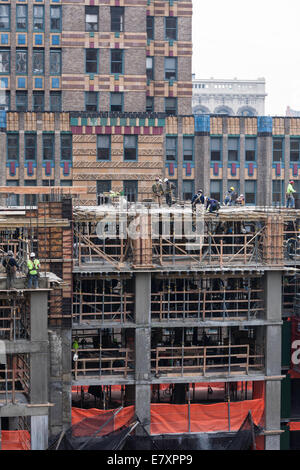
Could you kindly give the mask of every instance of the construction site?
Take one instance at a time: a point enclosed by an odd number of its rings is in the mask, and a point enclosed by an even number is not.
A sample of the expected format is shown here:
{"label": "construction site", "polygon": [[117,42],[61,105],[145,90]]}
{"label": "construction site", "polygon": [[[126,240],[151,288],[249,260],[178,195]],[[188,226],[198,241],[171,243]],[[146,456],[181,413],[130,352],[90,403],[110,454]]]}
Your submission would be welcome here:
{"label": "construction site", "polygon": [[[92,438],[95,448],[101,449],[106,436],[111,436],[133,449],[137,444],[147,446],[146,437],[157,444],[163,435],[171,447],[179,436],[185,436],[188,450],[197,436],[197,448],[201,450],[201,438],[208,435],[210,448],[224,448],[236,437],[239,448],[280,449],[280,440],[283,433],[281,418],[281,388],[287,372],[282,367],[282,335],[283,313],[292,317],[297,297],[297,271],[299,210],[267,207],[222,207],[218,213],[207,213],[200,206],[195,213],[178,201],[171,207],[153,205],[148,198],[142,203],[121,204],[119,197],[110,203],[92,207],[80,206],[80,188],[38,188],[33,189],[38,198],[35,206],[0,209],[0,244],[2,255],[12,249],[20,267],[14,288],[7,290],[5,271],[1,276],[0,332],[2,344],[0,389],[1,449],[77,448],[73,436],[87,439],[82,448],[87,449]],[[32,250],[36,252],[41,264],[38,289],[27,289],[26,262]],[[247,423],[246,442],[238,437]],[[87,424],[93,421],[93,435]]]}

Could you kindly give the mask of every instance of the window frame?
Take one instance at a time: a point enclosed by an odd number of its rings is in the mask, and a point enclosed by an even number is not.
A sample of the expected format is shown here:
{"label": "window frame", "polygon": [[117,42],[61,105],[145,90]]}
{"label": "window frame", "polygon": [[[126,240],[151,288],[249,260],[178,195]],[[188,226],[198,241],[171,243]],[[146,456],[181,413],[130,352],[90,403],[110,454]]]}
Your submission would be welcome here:
{"label": "window frame", "polygon": [[[90,48],[86,48],[85,51],[85,73],[88,74],[98,74],[99,72],[99,49]],[[96,53],[96,59],[90,60],[89,58],[89,62],[87,58],[88,52],[92,52],[91,51]],[[96,64],[96,71],[88,71],[87,68],[88,68],[87,65],[90,64]]]}
{"label": "window frame", "polygon": [[[33,132],[25,132],[24,135],[24,160],[27,161],[36,161],[37,157],[37,134]],[[30,136],[34,138],[34,145],[32,146],[28,146],[27,144],[26,137],[30,137]],[[31,148],[35,149],[34,150],[34,157],[32,158],[28,158],[27,155],[27,150]]]}
{"label": "window frame", "polygon": [[[27,90],[16,90],[15,106],[16,110],[16,111],[23,112],[27,112],[28,110],[28,94]],[[18,109],[18,97],[20,97],[22,96],[26,97],[26,104],[25,109]]]}
{"label": "window frame", "polygon": [[[124,32],[125,30],[125,8],[120,6],[112,6],[110,7],[111,27],[111,32],[119,33],[120,32]],[[119,16],[119,18],[123,18],[122,21],[119,21],[119,28],[121,29],[114,29],[117,22],[116,18],[113,19],[113,12],[116,12],[118,9],[121,13]],[[114,21],[114,25],[113,27],[113,23]]]}
{"label": "window frame", "polygon": [[[166,16],[164,19],[164,30],[165,40],[170,41],[177,41],[178,37],[178,18],[175,16]],[[176,26],[171,28],[166,26],[168,25],[167,24],[168,20],[176,20]],[[175,29],[175,37],[169,37],[167,33],[168,30],[174,31]]]}
{"label": "window frame", "polygon": [[[281,162],[284,163],[285,151],[285,141],[283,137],[273,137],[272,142],[272,161],[273,163],[277,163]],[[279,160],[275,160],[274,157],[274,151],[278,152],[278,149],[274,149],[274,145],[275,141],[280,141],[282,145],[281,146],[281,157]]]}
{"label": "window frame", "polygon": [[[155,107],[154,108],[155,101],[153,96],[146,96],[146,111],[147,113],[151,113],[156,112],[154,111]],[[151,106],[151,110],[147,108],[147,100],[151,100],[152,104]]]}
{"label": "window frame", "polygon": [[[115,112],[123,112],[124,106],[124,96],[123,92],[111,92],[110,95],[110,111]],[[112,97],[117,95],[120,95],[121,99],[121,105],[113,105],[116,106],[121,106],[121,109],[112,109]]]}
{"label": "window frame", "polygon": [[[187,180],[188,179],[183,179],[182,184],[182,197],[184,201],[188,201],[192,199],[192,198],[195,193],[195,182],[193,179]],[[184,187],[187,183],[191,184],[191,191],[184,191]],[[191,194],[191,197],[185,197],[185,194]]]}
{"label": "window frame", "polygon": [[[218,200],[219,202],[223,201],[223,180],[221,179],[210,179],[210,198]],[[214,184],[216,184],[217,182],[219,187],[218,190],[219,190],[218,192],[214,192],[212,186]]]}
{"label": "window frame", "polygon": [[[177,57],[165,57],[164,60],[164,80],[169,81],[177,81]],[[167,61],[169,61],[171,60],[175,62],[175,69],[167,69],[166,65]],[[167,74],[174,73],[174,77],[167,77]]]}
{"label": "window frame", "polygon": [[[210,161],[213,162],[222,162],[223,155],[222,142],[222,137],[214,136],[215,137],[210,137]],[[217,140],[220,142],[219,149],[220,150],[212,149],[212,142]],[[220,158],[213,158],[213,153],[217,153],[215,152],[219,152],[220,156]]]}
{"label": "window frame", "polygon": [[[169,135],[170,136],[166,136],[166,145],[165,154],[166,162],[176,163],[178,159],[178,140],[177,136],[173,136]],[[169,158],[169,153],[173,148],[174,148],[173,154],[174,152],[174,158]],[[175,145],[174,147],[172,146],[173,147],[168,147],[168,142],[172,141],[170,140],[174,141]]]}
{"label": "window frame", "polygon": [[[50,76],[61,76],[62,70],[62,53],[61,49],[50,49],[49,58],[49,72]],[[59,72],[53,72],[51,69],[51,59],[56,53],[59,57]]]}
{"label": "window frame", "polygon": [[[138,159],[138,135],[134,134],[135,135],[129,135],[125,134],[124,136],[123,155],[123,161],[137,161]],[[126,144],[126,138],[134,138],[135,146],[133,147],[127,147]],[[134,158],[126,156],[126,150],[128,151],[132,150],[133,149],[135,150],[135,154]]]}
{"label": "window frame", "polygon": [[[33,28],[33,33],[44,32],[45,28],[45,10],[44,5],[41,5],[33,4],[33,13],[32,17],[33,21],[32,30]],[[36,16],[35,16],[34,12],[36,8],[40,8],[41,9],[43,13],[42,20],[42,27],[37,29],[34,27],[34,23],[37,18],[41,18]]]}
{"label": "window frame", "polygon": [[[61,5],[56,5],[50,4],[50,32],[61,32],[62,30],[62,10]],[[53,18],[52,18],[51,14],[52,10],[56,10],[59,11],[59,28],[52,28],[52,24],[51,23]],[[54,18],[55,20],[58,18]]]}
{"label": "window frame", "polygon": [[[38,91],[34,90],[32,93],[32,108],[33,112],[44,112],[45,108],[45,92],[43,91]],[[41,97],[42,99],[42,109],[36,109],[35,98],[37,97]]]}
{"label": "window frame", "polygon": [[[155,36],[155,17],[150,15],[147,15],[146,23],[146,27],[147,39],[150,40],[154,40]],[[152,24],[149,27],[148,23],[148,19],[149,21],[150,19]],[[151,36],[149,36],[149,31],[153,31],[152,32]]]}
{"label": "window frame", "polygon": [[[103,134],[98,134],[97,137],[97,161],[111,161],[111,135]],[[104,138],[108,139],[108,147],[99,147],[99,141],[102,139],[100,138]],[[108,157],[106,158],[99,157],[99,151],[104,149],[108,149]]]}
{"label": "window frame", "polygon": [[[28,73],[28,53],[27,49],[16,49],[16,69],[15,71],[16,75],[27,75]],[[20,54],[22,53],[26,55],[26,71],[17,71],[17,56],[20,52]]]}
{"label": "window frame", "polygon": [[[240,141],[239,137],[228,137],[227,146],[227,158],[229,163],[235,163],[240,161]],[[229,148],[229,142],[232,141],[236,142],[236,148],[233,149]],[[230,152],[236,152],[236,158],[230,158]]]}
{"label": "window frame", "polygon": [[[8,63],[8,71],[4,71],[2,72],[1,70],[0,74],[3,75],[5,75],[10,74],[11,64],[11,53],[10,49],[6,49],[2,48],[0,49],[0,53],[8,53],[8,58],[9,56]],[[2,64],[2,61],[1,62]]]}
{"label": "window frame", "polygon": [[[124,74],[124,50],[122,49],[110,49],[110,73],[113,74],[121,75]],[[113,53],[115,53],[117,52],[121,53],[121,60],[117,61],[118,60],[113,60]],[[115,64],[121,65],[121,71],[113,71],[113,65],[117,65]]]}
{"label": "window frame", "polygon": [[[255,180],[245,180],[245,204],[247,205],[251,205],[255,206],[256,205],[257,195],[257,181]],[[254,183],[254,193],[247,192],[247,184],[250,183]],[[249,194],[254,194],[254,202],[248,202],[248,200],[247,199]]]}
{"label": "window frame", "polygon": [[[194,137],[190,136],[183,136],[183,162],[194,162]],[[192,158],[190,159],[186,159],[185,153],[186,151],[185,146],[185,142],[188,142],[186,141],[191,141],[192,143]]]}
{"label": "window frame", "polygon": [[[49,96],[49,102],[50,112],[61,112],[62,108],[62,92],[60,91],[50,91]],[[52,102],[52,98],[55,96],[59,96],[59,109],[57,110],[53,109]]]}
{"label": "window frame", "polygon": [[[73,158],[72,133],[68,133],[64,132],[65,133],[61,133],[60,138],[60,160],[63,162],[72,162]],[[63,158],[63,150],[64,150],[67,149],[70,153],[70,158]],[[63,143],[65,137],[68,137],[69,141],[72,144],[70,145],[65,145],[64,142]]]}
{"label": "window frame", "polygon": [[[50,132],[43,132],[42,137],[42,152],[43,152],[42,156],[42,160],[45,161],[53,161],[54,163],[55,157],[55,134]],[[51,158],[45,158],[45,150],[47,149],[51,149]],[[45,139],[49,138],[50,136],[51,138],[51,145],[45,145]]]}
{"label": "window frame", "polygon": [[[45,52],[43,48],[39,49],[33,49],[32,52],[32,74],[35,75],[44,75],[45,73]],[[34,56],[37,52],[37,54],[42,54],[43,56],[43,71],[41,72],[35,72],[34,69]]]}
{"label": "window frame", "polygon": [[[245,137],[245,162],[256,162],[257,158],[257,141],[256,137]],[[250,141],[254,142],[254,149],[247,149],[247,142],[251,142]],[[254,159],[251,159],[247,158],[247,152],[252,152],[254,151],[254,155]]]}
{"label": "window frame", "polygon": [[[291,138],[290,139],[290,162],[293,163],[300,162],[300,138],[297,138],[293,137]],[[296,160],[292,158],[292,143],[294,143],[294,142],[298,144],[298,159]]]}
{"label": "window frame", "polygon": [[[20,4],[16,4],[16,31],[19,32],[26,32],[28,29],[28,7],[25,3],[24,5]],[[19,28],[18,25],[18,11],[19,7],[21,7],[25,8],[26,13],[25,18],[25,28]],[[23,16],[20,18],[24,18]]]}
{"label": "window frame", "polygon": [[[99,108],[99,93],[94,91],[86,91],[85,94],[85,111],[90,112],[98,112]],[[88,98],[89,97],[94,96],[95,96],[96,100],[97,101],[93,104],[90,104]],[[96,109],[88,109],[88,105],[90,107],[96,107]]]}
{"label": "window frame", "polygon": [[[6,153],[6,160],[9,162],[18,162],[19,160],[19,133],[17,132],[8,132],[6,138],[6,146],[7,144]],[[10,150],[13,148],[16,148],[16,158],[9,158],[9,156]],[[9,143],[9,138],[10,138],[12,137],[16,138],[16,145],[15,145],[12,147],[11,143]]]}
{"label": "window frame", "polygon": [[[165,114],[167,114],[167,116],[175,116],[177,115],[178,103],[177,97],[165,97]],[[167,109],[167,104],[170,100],[174,100],[175,104],[175,111],[170,112],[170,109],[172,108]]]}
{"label": "window frame", "polygon": [[[154,64],[155,60],[154,56],[147,56],[146,59],[146,74],[147,80],[155,80],[154,75]],[[150,59],[151,59],[152,63],[152,67],[150,68],[147,67],[147,60]],[[150,74],[147,72],[150,71]]]}
{"label": "window frame", "polygon": [[8,15],[4,17],[6,18],[7,16],[8,20],[8,27],[4,27],[2,29],[0,25],[0,31],[10,31],[11,25],[11,7],[12,6],[8,5],[1,4],[0,7],[7,8],[8,14]]}

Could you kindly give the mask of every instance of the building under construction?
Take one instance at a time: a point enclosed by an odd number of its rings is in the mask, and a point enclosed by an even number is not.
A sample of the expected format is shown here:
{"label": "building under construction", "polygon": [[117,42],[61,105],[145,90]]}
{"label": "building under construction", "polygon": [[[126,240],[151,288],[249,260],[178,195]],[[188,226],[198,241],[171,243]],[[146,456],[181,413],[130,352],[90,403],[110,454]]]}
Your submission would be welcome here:
{"label": "building under construction", "polygon": [[[200,207],[193,213],[187,205],[176,203],[170,212],[166,206],[153,206],[149,200],[141,204],[120,203],[119,199],[96,207],[81,206],[73,188],[73,196],[53,190],[33,207],[1,210],[0,250],[13,250],[21,266],[14,290],[6,290],[5,273],[2,274],[0,333],[6,354],[1,355],[1,410],[2,448],[46,449],[52,441],[57,442],[71,426],[88,417],[99,417],[112,410],[116,413],[112,432],[137,419],[143,431],[135,431],[137,435],[145,433],[154,436],[181,434],[211,436],[221,433],[234,436],[250,413],[255,432],[252,449],[279,449],[284,431],[281,421],[281,384],[288,374],[282,364],[282,314],[292,317],[297,290],[297,243],[299,210],[274,208],[224,207],[216,214],[205,213]],[[32,250],[37,253],[42,266],[38,290],[27,289],[25,274],[26,259]]]}

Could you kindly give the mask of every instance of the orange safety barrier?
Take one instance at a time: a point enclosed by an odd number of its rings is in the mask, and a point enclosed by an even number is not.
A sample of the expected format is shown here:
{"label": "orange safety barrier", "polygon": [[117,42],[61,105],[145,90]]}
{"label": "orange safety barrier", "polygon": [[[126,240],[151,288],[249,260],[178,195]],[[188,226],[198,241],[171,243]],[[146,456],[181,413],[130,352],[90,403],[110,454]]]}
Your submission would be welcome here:
{"label": "orange safety barrier", "polygon": [[[189,431],[189,410],[187,405],[151,404],[151,434],[176,433],[185,433]],[[229,407],[227,403],[219,403],[210,405],[190,404],[190,432],[206,433],[208,432],[227,431],[229,428]],[[249,411],[251,411],[253,420],[255,424],[262,423],[264,412],[264,399],[230,402],[230,431],[237,431],[241,426]]]}
{"label": "orange safety barrier", "polygon": [[291,422],[290,421],[289,426],[290,431],[300,431],[300,422]]}
{"label": "orange safety barrier", "polygon": [[27,430],[22,430],[8,431],[2,430],[1,435],[1,450],[19,450],[23,451],[26,450],[30,450],[31,446],[30,434]]}
{"label": "orange safety barrier", "polygon": [[[220,403],[207,405],[195,404],[190,404],[190,431],[201,433],[224,431],[228,431],[229,427],[229,408],[230,410],[230,431],[237,431],[241,426],[249,411],[251,411],[253,420],[255,424],[262,425],[264,418],[264,398],[235,402],[231,402],[229,407],[228,403]],[[189,431],[189,405],[160,404],[151,404],[151,434],[185,433]],[[114,410],[107,410],[91,409],[87,410],[76,408],[72,408],[72,423],[73,425],[85,418],[90,417],[94,417],[102,413],[106,413]],[[135,410],[133,405],[122,409],[115,418],[115,430],[119,429],[133,418]]]}
{"label": "orange safety barrier", "polygon": [[[104,410],[92,408],[90,409],[84,409],[72,407],[72,425],[74,425],[86,418],[92,418],[108,412],[116,412],[116,409],[112,410]],[[134,416],[134,406],[130,406],[125,408],[124,408],[118,413],[114,419],[114,430],[119,429],[130,421]]]}

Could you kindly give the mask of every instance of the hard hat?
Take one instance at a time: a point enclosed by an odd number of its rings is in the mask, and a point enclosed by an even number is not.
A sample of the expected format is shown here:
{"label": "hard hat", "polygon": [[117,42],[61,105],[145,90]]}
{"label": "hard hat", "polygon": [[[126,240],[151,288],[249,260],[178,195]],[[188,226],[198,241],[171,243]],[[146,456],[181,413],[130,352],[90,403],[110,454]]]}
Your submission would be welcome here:
{"label": "hard hat", "polygon": [[158,181],[161,179],[158,177],[155,178],[157,182]]}
{"label": "hard hat", "polygon": [[289,182],[292,184],[294,184],[294,181],[292,180]]}
{"label": "hard hat", "polygon": [[168,178],[166,178],[165,177],[164,182],[167,182],[168,180]]}
{"label": "hard hat", "polygon": [[202,193],[203,191],[202,190],[198,190],[198,193]]}
{"label": "hard hat", "polygon": [[234,190],[234,187],[231,187],[230,190]]}
{"label": "hard hat", "polygon": [[35,253],[33,251],[30,255],[30,257],[35,257]]}
{"label": "hard hat", "polygon": [[7,254],[9,256],[13,256],[13,253],[10,249]]}

